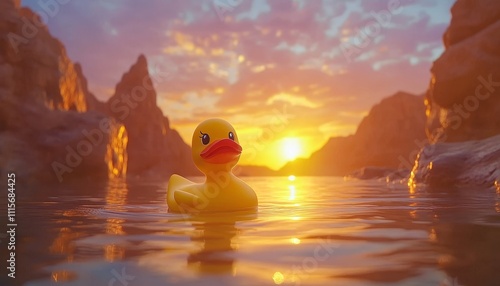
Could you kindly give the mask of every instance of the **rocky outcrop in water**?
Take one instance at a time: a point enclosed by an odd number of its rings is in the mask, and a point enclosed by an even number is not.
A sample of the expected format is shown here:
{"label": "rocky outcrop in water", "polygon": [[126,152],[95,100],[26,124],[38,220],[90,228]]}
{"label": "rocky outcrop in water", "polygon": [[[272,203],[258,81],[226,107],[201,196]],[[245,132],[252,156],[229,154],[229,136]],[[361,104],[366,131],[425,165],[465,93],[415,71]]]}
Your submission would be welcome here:
{"label": "rocky outcrop in water", "polygon": [[427,143],[425,132],[425,109],[422,96],[417,96],[402,92],[384,99],[372,108],[367,116],[363,119],[354,135],[343,137],[331,138],[321,149],[314,153],[307,159],[298,159],[284,166],[279,172],[284,174],[307,175],[347,175],[356,170],[366,166],[383,167],[390,167],[400,169],[411,169],[416,156],[421,147]]}
{"label": "rocky outcrop in water", "polygon": [[40,18],[29,9],[15,7],[19,4],[12,1],[1,1],[0,6],[0,169],[2,176],[9,172],[14,172],[24,182],[30,183],[49,182],[60,182],[71,179],[121,177],[126,169],[126,156],[125,149],[127,137],[124,127],[113,119],[95,112],[88,112],[87,94],[82,75],[67,56],[64,46],[56,39],[52,37],[45,26],[41,25]]}
{"label": "rocky outcrop in water", "polygon": [[476,140],[464,142],[442,143],[438,143],[424,147],[420,153],[412,172],[410,179],[410,185],[416,184],[422,182],[432,186],[469,185],[479,185],[492,186],[500,175],[500,134],[483,140]]}
{"label": "rocky outcrop in water", "polygon": [[483,1],[458,0],[452,8],[452,18],[451,23],[444,36],[446,50],[435,62],[432,68],[432,80],[426,96],[427,116],[427,131],[430,141],[437,143],[422,149],[413,169],[410,184],[425,183],[431,185],[487,185],[492,186],[500,175],[500,148],[500,136],[494,136],[500,134],[500,2],[491,0]]}

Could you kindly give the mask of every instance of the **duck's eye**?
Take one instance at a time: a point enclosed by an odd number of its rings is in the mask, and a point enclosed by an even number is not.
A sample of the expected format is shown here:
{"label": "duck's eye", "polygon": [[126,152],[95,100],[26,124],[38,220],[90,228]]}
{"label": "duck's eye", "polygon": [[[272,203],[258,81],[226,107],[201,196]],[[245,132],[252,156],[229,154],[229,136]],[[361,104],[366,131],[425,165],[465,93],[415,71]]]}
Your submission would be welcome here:
{"label": "duck's eye", "polygon": [[230,139],[234,141],[234,136],[233,132],[229,132],[228,136],[229,138]]}
{"label": "duck's eye", "polygon": [[203,144],[204,145],[206,145],[210,143],[210,136],[208,134],[200,132],[203,135],[201,136],[200,137]]}

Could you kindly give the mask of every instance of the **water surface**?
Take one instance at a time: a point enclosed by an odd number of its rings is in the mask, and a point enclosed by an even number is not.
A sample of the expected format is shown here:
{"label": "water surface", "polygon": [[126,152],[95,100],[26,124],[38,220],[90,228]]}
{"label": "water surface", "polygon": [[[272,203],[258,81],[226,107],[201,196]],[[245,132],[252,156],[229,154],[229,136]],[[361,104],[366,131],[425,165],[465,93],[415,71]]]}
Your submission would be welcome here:
{"label": "water surface", "polygon": [[166,182],[130,181],[80,187],[25,189],[18,205],[18,262],[16,283],[27,285],[113,285],[117,286],[180,285],[500,285],[500,196],[492,189],[446,189],[440,190],[410,189],[406,186],[376,181],[345,181],[341,178],[325,177],[297,177],[293,182],[285,177],[245,178],[259,196],[259,212],[209,215],[186,215],[169,213],[165,201]]}

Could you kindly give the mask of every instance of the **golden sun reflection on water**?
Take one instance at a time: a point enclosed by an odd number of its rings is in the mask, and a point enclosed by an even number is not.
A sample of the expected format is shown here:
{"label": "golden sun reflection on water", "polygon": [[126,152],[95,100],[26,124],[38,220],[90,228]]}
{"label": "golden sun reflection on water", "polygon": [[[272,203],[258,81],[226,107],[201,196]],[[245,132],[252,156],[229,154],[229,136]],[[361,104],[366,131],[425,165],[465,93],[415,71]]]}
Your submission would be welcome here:
{"label": "golden sun reflection on water", "polygon": [[[123,211],[127,201],[128,189],[125,182],[120,180],[116,180],[111,182],[108,186],[105,198],[106,205],[106,209],[114,211]],[[124,258],[125,251],[124,247],[111,243],[104,245],[104,258],[109,262],[120,260]],[[106,218],[106,222],[105,231],[107,235],[124,235],[126,234],[123,228],[123,223],[125,223],[125,220],[120,218]]]}
{"label": "golden sun reflection on water", "polygon": [[51,273],[51,277],[52,281],[57,282],[64,282],[74,280],[72,279],[76,278],[76,274],[72,272],[68,271],[55,271]]}
{"label": "golden sun reflection on water", "polygon": [[290,193],[289,200],[295,200],[295,194],[296,192],[295,187],[294,185],[290,185],[289,187]]}
{"label": "golden sun reflection on water", "polygon": [[[456,230],[451,222],[444,228],[439,224],[449,218],[448,213],[459,210],[460,198],[456,195],[423,193],[418,190],[411,194],[404,185],[399,189],[375,182],[345,181],[341,178],[293,177],[284,176],[271,178],[243,178],[255,190],[259,198],[259,212],[183,215],[165,212],[165,194],[163,185],[149,193],[147,188],[131,187],[124,183],[111,183],[103,192],[98,210],[87,213],[89,219],[78,228],[67,225],[73,220],[82,219],[82,213],[72,210],[63,211],[63,219],[57,223],[65,223],[65,227],[57,226],[57,235],[51,241],[51,252],[64,255],[67,263],[86,263],[81,259],[100,260],[111,265],[126,263],[134,266],[126,269],[126,273],[138,278],[132,282],[138,285],[160,285],[178,283],[185,285],[221,285],[221,278],[242,281],[249,285],[291,285],[295,284],[320,285],[395,285],[402,281],[426,281],[439,282],[445,268],[455,265],[456,256],[452,249],[434,247],[450,240],[467,237],[466,229],[458,229],[465,235],[455,235]],[[52,281],[77,280],[86,275],[77,269],[74,276],[63,267],[52,273]],[[155,276],[163,283],[150,283],[140,280]],[[490,211],[498,212],[498,203],[490,203]],[[93,230],[88,227],[89,222],[94,224]],[[100,273],[109,276],[108,272]]]}

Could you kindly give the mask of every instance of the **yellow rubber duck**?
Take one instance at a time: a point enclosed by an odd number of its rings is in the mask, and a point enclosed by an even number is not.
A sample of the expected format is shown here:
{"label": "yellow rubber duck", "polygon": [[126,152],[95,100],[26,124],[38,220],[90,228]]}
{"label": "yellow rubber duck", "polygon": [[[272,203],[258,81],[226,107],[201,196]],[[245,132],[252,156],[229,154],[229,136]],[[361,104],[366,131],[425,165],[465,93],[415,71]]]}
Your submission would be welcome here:
{"label": "yellow rubber duck", "polygon": [[242,150],[235,130],[227,121],[215,118],[204,121],[197,126],[192,137],[192,155],[195,165],[207,176],[204,183],[198,184],[175,174],[170,177],[167,193],[167,202],[170,212],[208,212],[249,210],[256,209],[258,204],[257,196],[252,188],[233,174],[232,170],[238,161]]}

